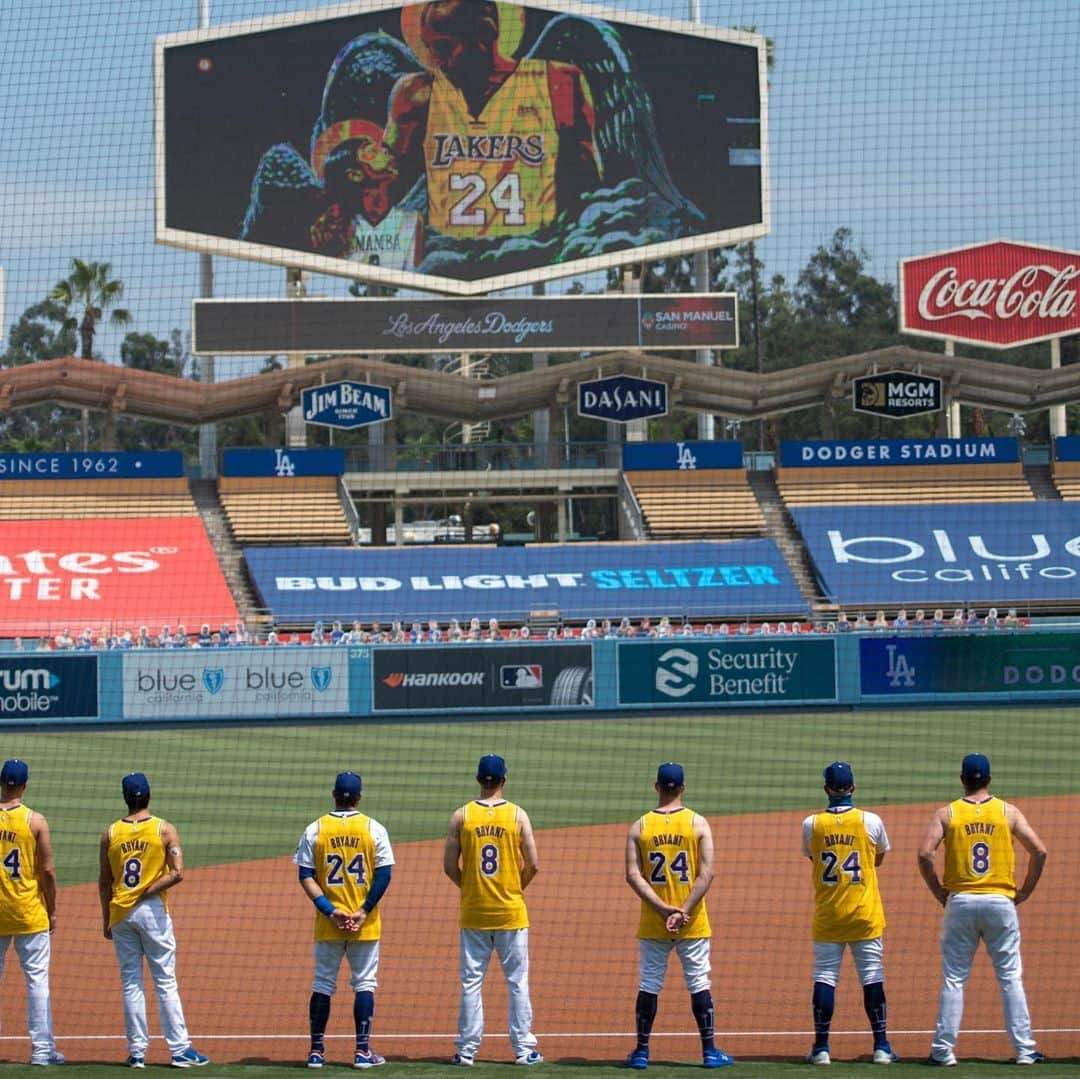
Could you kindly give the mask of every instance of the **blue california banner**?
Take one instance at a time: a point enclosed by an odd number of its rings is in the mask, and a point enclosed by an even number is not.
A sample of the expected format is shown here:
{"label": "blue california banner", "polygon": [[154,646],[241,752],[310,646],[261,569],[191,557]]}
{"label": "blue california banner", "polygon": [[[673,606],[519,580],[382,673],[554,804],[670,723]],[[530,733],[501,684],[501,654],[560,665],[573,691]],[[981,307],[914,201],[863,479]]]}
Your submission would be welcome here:
{"label": "blue california banner", "polygon": [[344,451],[340,449],[306,449],[287,448],[283,449],[225,449],[223,456],[223,476],[258,477],[341,476],[344,471]]}
{"label": "blue california banner", "polygon": [[780,464],[784,467],[837,467],[1014,463],[1020,461],[1018,440],[1010,437],[964,438],[897,439],[822,441],[785,441],[781,443]]}
{"label": "blue california banner", "polygon": [[282,547],[245,549],[245,558],[262,603],[281,622],[336,618],[366,621],[495,618],[524,621],[533,609],[557,610],[565,620],[584,620],[590,617],[653,616],[727,618],[755,615],[802,613],[806,606],[777,546],[770,539],[723,542],[620,544],[578,544],[561,546],[371,549]]}
{"label": "blue california banner", "polygon": [[793,507],[792,512],[826,594],[842,605],[896,607],[1024,604],[1043,601],[1072,602],[1080,601],[1080,503],[1042,501],[1026,503],[870,506]]}
{"label": "blue california banner", "polygon": [[743,454],[742,443],[735,441],[687,441],[683,442],[659,442],[625,443],[622,449],[623,469],[627,471],[650,470],[738,469],[743,466]]}
{"label": "blue california banner", "polygon": [[150,451],[146,452],[82,452],[0,453],[0,479],[25,480],[118,478],[182,478],[184,474],[183,454],[178,451]]}

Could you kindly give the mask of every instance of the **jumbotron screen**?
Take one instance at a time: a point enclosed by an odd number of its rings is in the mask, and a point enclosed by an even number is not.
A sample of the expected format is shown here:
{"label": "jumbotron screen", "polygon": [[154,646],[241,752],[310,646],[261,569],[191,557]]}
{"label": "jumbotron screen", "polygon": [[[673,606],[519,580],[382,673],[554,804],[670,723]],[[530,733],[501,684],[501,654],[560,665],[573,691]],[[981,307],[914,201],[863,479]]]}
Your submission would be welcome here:
{"label": "jumbotron screen", "polygon": [[549,10],[481,0],[435,0],[410,6],[292,16],[157,39],[157,240],[177,246],[390,284],[468,294],[741,242],[768,230],[765,44],[760,36],[653,19],[646,26],[602,9]]}

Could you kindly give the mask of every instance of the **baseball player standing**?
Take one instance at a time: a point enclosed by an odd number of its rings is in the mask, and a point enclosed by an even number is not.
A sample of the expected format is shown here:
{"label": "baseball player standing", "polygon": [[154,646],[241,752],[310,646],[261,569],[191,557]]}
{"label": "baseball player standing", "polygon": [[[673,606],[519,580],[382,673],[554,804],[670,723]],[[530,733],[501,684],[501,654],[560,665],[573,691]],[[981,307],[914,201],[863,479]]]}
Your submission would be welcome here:
{"label": "baseball player standing", "polygon": [[175,974],[176,946],[173,925],[168,909],[166,892],[183,881],[183,857],[177,830],[170,822],[149,813],[150,785],[146,775],[136,772],[122,778],[122,794],[129,813],[109,826],[102,835],[99,854],[99,892],[105,937],[113,942],[120,970],[128,1051],[127,1066],[143,1069],[149,1041],[143,975],[143,959],[148,964],[156,993],[163,1037],[171,1054],[171,1066],[182,1068],[206,1066],[210,1059],[193,1049],[186,1025]]}
{"label": "baseball player standing", "polygon": [[314,976],[309,1004],[310,1044],[307,1067],[320,1069],[325,1063],[325,1033],[342,958],[347,958],[350,966],[355,1032],[354,1068],[365,1069],[385,1064],[385,1058],[372,1050],[369,1041],[373,1017],[382,921],[377,906],[390,882],[394,857],[385,826],[356,810],[362,795],[361,776],[348,770],[337,775],[332,792],[334,809],[311,823],[301,837],[294,856],[300,885],[316,907],[314,930]]}
{"label": "baseball player standing", "polygon": [[823,770],[828,809],[806,817],[802,826],[802,852],[811,862],[815,896],[815,910],[812,929],[814,960],[812,1005],[815,1039],[807,1060],[814,1065],[830,1065],[829,1036],[844,949],[849,946],[862,985],[864,1006],[873,1034],[873,1064],[889,1064],[897,1059],[887,1039],[882,933],[886,925],[876,873],[890,847],[883,822],[875,813],[853,807],[855,785],[851,765],[837,760]]}
{"label": "baseball player standing", "polygon": [[538,873],[538,857],[531,824],[525,810],[502,797],[508,771],[503,757],[492,754],[480,758],[476,776],[481,796],[456,810],[452,815],[443,855],[443,870],[460,890],[459,968],[461,985],[457,1050],[450,1063],[461,1066],[472,1066],[481,1043],[484,1024],[482,986],[492,952],[498,955],[509,994],[509,1038],[516,1065],[534,1065],[544,1061],[531,1027],[533,1018],[528,979],[528,916],[522,892]]}
{"label": "baseball player standing", "polygon": [[639,988],[635,1007],[637,1044],[625,1062],[630,1069],[645,1070],[649,1064],[649,1041],[670,954],[673,949],[680,959],[694,1017],[701,1037],[704,1068],[718,1068],[736,1063],[732,1057],[715,1047],[710,955],[711,931],[704,897],[713,880],[713,838],[707,820],[681,803],[685,787],[683,766],[670,762],[659,765],[655,785],[659,805],[638,819],[630,828],[625,853],[625,880],[642,901],[639,922]]}
{"label": "baseball player standing", "polygon": [[27,988],[27,1023],[31,1044],[31,1065],[64,1064],[64,1057],[57,1051],[52,1026],[49,978],[52,933],[56,925],[56,876],[48,824],[45,817],[21,803],[29,778],[29,767],[22,760],[12,759],[5,762],[0,772],[0,976],[3,970],[8,947],[12,942],[24,974]]}
{"label": "baseball player standing", "polygon": [[[980,938],[985,944],[1001,991],[1007,1033],[1015,1049],[1017,1065],[1041,1063],[1044,1055],[1036,1050],[1022,978],[1019,924],[1016,907],[1029,898],[1040,878],[1048,855],[1045,845],[1016,807],[989,794],[990,762],[984,754],[973,753],[963,758],[960,777],[965,795],[935,812],[918,854],[919,871],[931,892],[945,908],[941,940],[943,978],[936,1028],[928,1063],[945,1066],[956,1065],[955,1049],[962,1017],[965,985]],[[1014,837],[1030,855],[1025,880],[1018,890],[1014,873]],[[936,849],[945,843],[944,877],[939,882],[934,863]]]}

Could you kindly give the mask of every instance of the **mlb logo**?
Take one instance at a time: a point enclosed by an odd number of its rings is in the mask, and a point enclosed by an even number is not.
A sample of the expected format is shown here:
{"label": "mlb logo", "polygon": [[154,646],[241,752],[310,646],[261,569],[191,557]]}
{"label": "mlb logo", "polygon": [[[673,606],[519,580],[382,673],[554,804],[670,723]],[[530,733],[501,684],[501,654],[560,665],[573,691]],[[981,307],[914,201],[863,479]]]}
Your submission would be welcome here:
{"label": "mlb logo", "polygon": [[500,667],[500,688],[511,690],[518,689],[534,689],[543,687],[542,665],[522,665],[509,665]]}

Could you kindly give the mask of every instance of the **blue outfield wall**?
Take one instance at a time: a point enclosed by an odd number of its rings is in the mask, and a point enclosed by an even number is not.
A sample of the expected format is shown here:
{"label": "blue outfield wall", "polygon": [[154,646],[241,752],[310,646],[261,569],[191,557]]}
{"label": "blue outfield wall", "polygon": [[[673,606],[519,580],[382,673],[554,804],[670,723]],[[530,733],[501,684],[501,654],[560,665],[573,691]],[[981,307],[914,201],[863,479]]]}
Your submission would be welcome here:
{"label": "blue outfield wall", "polygon": [[475,717],[479,714],[577,713],[584,717],[597,711],[773,707],[820,708],[922,704],[949,707],[980,701],[1002,705],[1080,699],[1080,632],[1026,630],[979,633],[701,638],[322,648],[296,647],[68,654],[42,653],[0,656],[0,728],[126,724],[140,726],[174,722],[317,721],[348,718]]}

